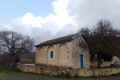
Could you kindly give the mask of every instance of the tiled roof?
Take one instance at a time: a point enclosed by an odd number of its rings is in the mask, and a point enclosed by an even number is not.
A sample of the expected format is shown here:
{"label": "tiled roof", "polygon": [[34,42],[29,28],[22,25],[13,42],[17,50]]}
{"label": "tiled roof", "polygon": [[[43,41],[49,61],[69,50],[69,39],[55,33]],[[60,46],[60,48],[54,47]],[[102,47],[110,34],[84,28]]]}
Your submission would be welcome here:
{"label": "tiled roof", "polygon": [[72,34],[74,35],[70,35],[58,38],[46,41],[42,43],[35,46],[35,47],[39,47],[51,45],[61,43],[67,42],[72,40],[72,37],[76,35],[77,34]]}

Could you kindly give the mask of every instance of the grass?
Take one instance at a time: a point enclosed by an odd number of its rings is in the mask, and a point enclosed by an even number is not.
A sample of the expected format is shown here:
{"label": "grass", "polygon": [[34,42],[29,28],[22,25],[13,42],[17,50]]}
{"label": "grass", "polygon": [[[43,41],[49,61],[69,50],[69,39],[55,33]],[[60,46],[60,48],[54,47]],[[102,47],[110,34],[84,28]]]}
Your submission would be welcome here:
{"label": "grass", "polygon": [[0,67],[0,74],[5,73],[9,73],[16,72],[20,71],[17,69],[13,69],[1,66]]}
{"label": "grass", "polygon": [[0,80],[120,80],[120,74],[106,77],[97,77],[83,78],[70,78],[56,77],[41,75],[28,73],[24,73],[17,70],[13,70],[8,68],[0,67]]}

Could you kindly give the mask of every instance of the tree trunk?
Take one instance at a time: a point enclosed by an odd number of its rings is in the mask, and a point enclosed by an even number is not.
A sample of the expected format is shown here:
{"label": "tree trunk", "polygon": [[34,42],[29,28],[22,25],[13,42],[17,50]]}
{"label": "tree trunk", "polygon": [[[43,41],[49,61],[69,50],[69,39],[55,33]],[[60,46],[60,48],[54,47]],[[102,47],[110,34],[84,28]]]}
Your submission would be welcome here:
{"label": "tree trunk", "polygon": [[17,57],[12,55],[10,58],[10,68],[12,68],[12,69],[16,67],[17,59]]}
{"label": "tree trunk", "polygon": [[99,53],[98,55],[97,53],[98,63],[98,68],[101,68],[102,63],[101,58],[101,53]]}

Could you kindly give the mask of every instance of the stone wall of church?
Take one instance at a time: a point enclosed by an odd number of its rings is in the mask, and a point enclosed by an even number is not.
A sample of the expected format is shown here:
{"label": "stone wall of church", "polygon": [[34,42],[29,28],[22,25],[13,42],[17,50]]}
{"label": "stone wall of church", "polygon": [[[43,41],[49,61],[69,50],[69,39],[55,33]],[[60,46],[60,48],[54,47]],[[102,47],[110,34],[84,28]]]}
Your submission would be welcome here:
{"label": "stone wall of church", "polygon": [[[73,64],[74,62],[73,67],[74,69],[83,68],[89,68],[90,66],[90,56],[88,46],[86,42],[85,41],[82,36],[81,36],[77,38],[72,41],[72,47],[73,45],[72,50]],[[83,66],[82,68],[81,66],[80,59],[80,55],[83,55],[83,63],[84,61]]]}
{"label": "stone wall of church", "polygon": [[[72,60],[71,50],[69,49],[71,49],[70,46],[71,48],[70,43],[72,42],[65,42],[67,43],[56,44],[54,45],[41,47],[36,49],[36,60],[35,61],[36,65],[38,65],[42,64],[54,66],[67,67],[72,67],[72,63],[73,65]],[[53,51],[53,58],[50,57],[50,52]]]}

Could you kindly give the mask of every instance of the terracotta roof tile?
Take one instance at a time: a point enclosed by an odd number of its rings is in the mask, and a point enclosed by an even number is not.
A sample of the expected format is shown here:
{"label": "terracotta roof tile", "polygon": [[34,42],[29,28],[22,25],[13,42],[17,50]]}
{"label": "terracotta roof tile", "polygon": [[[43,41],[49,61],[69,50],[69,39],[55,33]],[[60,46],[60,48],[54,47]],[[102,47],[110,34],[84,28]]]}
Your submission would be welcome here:
{"label": "terracotta roof tile", "polygon": [[67,39],[72,37],[76,34],[72,35],[70,35],[58,38],[50,40],[49,40],[42,43],[44,44],[52,42],[56,42],[55,41]]}
{"label": "terracotta roof tile", "polygon": [[52,44],[50,45],[55,44],[65,42],[69,41],[73,38],[72,37],[76,35],[77,34],[72,34],[74,35],[70,35],[58,38],[50,40],[43,42],[42,43],[35,46],[36,47],[46,46]]}

